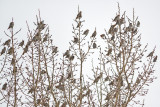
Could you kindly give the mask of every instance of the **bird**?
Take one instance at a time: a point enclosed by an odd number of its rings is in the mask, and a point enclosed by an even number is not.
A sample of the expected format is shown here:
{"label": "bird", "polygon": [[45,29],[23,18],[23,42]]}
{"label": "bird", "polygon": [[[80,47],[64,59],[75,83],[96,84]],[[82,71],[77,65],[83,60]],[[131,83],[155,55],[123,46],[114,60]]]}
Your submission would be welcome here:
{"label": "bird", "polygon": [[94,41],[93,45],[93,49],[97,48],[97,45]]}
{"label": "bird", "polygon": [[72,54],[69,59],[70,61],[74,60],[74,55]]}
{"label": "bird", "polygon": [[101,34],[100,36],[102,39],[106,39],[106,38],[105,34]]}
{"label": "bird", "polygon": [[5,42],[3,45],[5,45],[9,46],[11,40],[9,39],[6,41]]}
{"label": "bird", "polygon": [[156,62],[157,60],[157,56],[155,56],[153,60],[153,62]]}
{"label": "bird", "polygon": [[78,43],[78,38],[76,37],[74,37],[73,43],[76,43],[74,44]]}
{"label": "bird", "polygon": [[8,29],[13,29],[14,23],[15,22],[10,22]]}
{"label": "bird", "polygon": [[149,53],[147,57],[152,57],[154,52],[155,51],[153,51]]}
{"label": "bird", "polygon": [[112,49],[111,47],[108,51],[107,56],[109,56],[111,54],[112,50]]}
{"label": "bird", "polygon": [[115,36],[116,35],[112,35],[111,40],[114,40]]}
{"label": "bird", "polygon": [[102,76],[102,73],[99,73],[101,74],[97,77],[95,79],[93,83],[97,83]]}
{"label": "bird", "polygon": [[116,22],[119,20],[120,15],[118,15],[112,20]]}
{"label": "bird", "polygon": [[4,85],[3,83],[2,90],[6,90],[7,86],[7,83],[5,83]]}
{"label": "bird", "polygon": [[83,32],[84,33],[82,34],[87,36],[89,32],[89,30],[87,29]]}
{"label": "bird", "polygon": [[70,57],[70,53],[69,50],[66,50],[66,51],[63,56],[67,56],[65,57],[68,58]]}
{"label": "bird", "polygon": [[77,28],[81,26],[81,21],[77,24]]}
{"label": "bird", "polygon": [[66,90],[64,89],[64,85],[58,84],[60,85],[56,86],[56,88],[62,91]]}
{"label": "bird", "polygon": [[33,41],[28,41],[26,46],[29,46],[32,42]]}
{"label": "bird", "polygon": [[121,57],[121,52],[119,52],[119,55],[118,53],[117,58],[120,57]]}
{"label": "bird", "polygon": [[138,20],[137,25],[137,27],[140,27],[140,22]]}
{"label": "bird", "polygon": [[26,52],[27,54],[28,49],[28,45],[27,44],[23,50],[23,56]]}
{"label": "bird", "polygon": [[6,49],[6,47],[4,47],[1,52],[1,55],[5,53]]}
{"label": "bird", "polygon": [[28,92],[28,94],[33,92],[34,91],[34,87],[32,87]]}
{"label": "bird", "polygon": [[11,55],[13,52],[13,47],[12,47],[8,50],[8,54]]}
{"label": "bird", "polygon": [[96,27],[94,32],[93,32],[91,37],[95,38],[96,34],[97,36]]}
{"label": "bird", "polygon": [[16,59],[12,58],[11,63],[11,65],[14,65],[15,64],[15,60]]}
{"label": "bird", "polygon": [[20,45],[22,47],[24,44],[24,40],[23,40],[19,43],[19,47]]}
{"label": "bird", "polygon": [[43,42],[46,42],[48,38],[48,34],[47,33],[43,39]]}
{"label": "bird", "polygon": [[78,19],[82,18],[82,12],[80,11],[77,15],[76,19]]}
{"label": "bird", "polygon": [[57,51],[58,47],[53,47],[53,52],[51,53],[57,53],[58,51],[58,49]]}

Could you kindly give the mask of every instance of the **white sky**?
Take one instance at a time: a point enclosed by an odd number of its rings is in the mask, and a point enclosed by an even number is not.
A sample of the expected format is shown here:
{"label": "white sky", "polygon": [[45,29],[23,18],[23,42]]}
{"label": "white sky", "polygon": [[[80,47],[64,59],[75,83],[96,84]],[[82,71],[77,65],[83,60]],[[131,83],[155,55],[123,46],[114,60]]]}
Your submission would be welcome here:
{"label": "white sky", "polygon": [[[18,34],[20,40],[26,37],[26,19],[30,25],[33,25],[33,21],[36,21],[36,17],[34,16],[38,14],[38,8],[41,12],[41,16],[45,21],[45,23],[49,24],[52,35],[55,43],[59,48],[60,52],[64,52],[69,46],[68,42],[72,39],[72,27],[73,19],[76,17],[78,4],[80,6],[80,10],[82,10],[83,19],[85,19],[85,23],[84,28],[89,28],[92,32],[96,26],[98,34],[104,33],[104,28],[109,29],[111,22],[111,18],[115,18],[114,17],[117,11],[117,2],[120,2],[121,12],[126,11],[126,15],[132,18],[132,9],[135,8],[135,15],[138,16],[141,23],[140,31],[142,34],[142,44],[149,44],[148,50],[152,50],[156,44],[157,50],[156,48],[156,53],[160,58],[160,42],[159,44],[160,36],[160,26],[159,28],[160,22],[160,0],[0,0],[0,38],[3,38],[2,41],[6,40],[3,31],[7,31],[8,26],[13,16],[15,24],[15,29],[18,30],[22,27],[22,31]],[[145,107],[158,107],[160,104],[159,95],[160,97],[160,73],[159,68],[160,62],[159,59],[155,68],[156,70],[155,75],[159,78],[151,84],[149,92],[145,99]],[[33,28],[33,26],[30,27]]]}

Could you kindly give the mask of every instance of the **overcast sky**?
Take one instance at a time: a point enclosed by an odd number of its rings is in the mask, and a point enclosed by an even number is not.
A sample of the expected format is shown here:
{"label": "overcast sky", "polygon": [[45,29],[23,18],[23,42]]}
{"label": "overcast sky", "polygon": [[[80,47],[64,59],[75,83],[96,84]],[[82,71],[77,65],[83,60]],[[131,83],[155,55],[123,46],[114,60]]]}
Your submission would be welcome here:
{"label": "overcast sky", "polygon": [[[140,31],[142,34],[142,44],[149,44],[148,50],[152,51],[152,50],[156,44],[157,50],[156,48],[156,53],[160,58],[160,26],[159,28],[160,22],[160,0],[0,0],[0,38],[3,38],[2,41],[6,40],[3,32],[8,30],[7,29],[12,17],[14,18],[15,26],[15,30],[23,29],[19,34],[19,39],[23,39],[23,37],[26,37],[26,22],[27,20],[33,30],[33,21],[37,21],[35,16],[38,14],[38,8],[41,12],[41,16],[50,27],[51,33],[53,36],[54,42],[59,48],[60,52],[64,52],[69,45],[68,43],[72,38],[72,26],[73,20],[77,14],[77,10],[78,4],[82,11],[83,19],[85,19],[85,28],[88,28],[93,31],[96,26],[98,34],[104,33],[104,28],[108,29],[111,23],[111,19],[116,15],[117,9],[117,2],[120,2],[121,12],[126,11],[126,15],[132,18],[132,13],[133,7],[135,10],[135,15],[138,16],[141,23]],[[158,107],[160,104],[159,98],[160,94],[160,73],[159,68],[160,62],[159,59],[155,68],[156,70],[155,75],[159,78],[151,84],[149,92],[145,99],[145,107]]]}

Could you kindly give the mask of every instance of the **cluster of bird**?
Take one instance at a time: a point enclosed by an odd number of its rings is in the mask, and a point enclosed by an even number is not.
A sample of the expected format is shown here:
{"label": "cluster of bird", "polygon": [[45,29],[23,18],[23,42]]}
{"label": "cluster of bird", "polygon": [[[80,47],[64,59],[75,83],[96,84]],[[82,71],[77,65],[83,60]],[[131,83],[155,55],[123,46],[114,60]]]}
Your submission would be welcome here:
{"label": "cluster of bird", "polygon": [[69,50],[65,50],[67,51],[62,55],[66,57],[64,58],[68,58],[70,61],[74,60],[74,55],[72,55],[74,54],[70,55],[70,51]]}

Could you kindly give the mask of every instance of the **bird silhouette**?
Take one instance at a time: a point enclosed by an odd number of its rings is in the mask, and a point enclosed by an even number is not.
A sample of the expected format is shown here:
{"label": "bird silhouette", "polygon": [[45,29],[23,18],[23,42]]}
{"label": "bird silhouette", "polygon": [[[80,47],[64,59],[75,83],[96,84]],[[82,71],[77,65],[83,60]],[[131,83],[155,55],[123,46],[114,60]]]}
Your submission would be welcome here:
{"label": "bird silhouette", "polygon": [[1,55],[5,53],[6,49],[6,47],[4,47],[1,52]]}
{"label": "bird silhouette", "polygon": [[155,51],[153,51],[149,53],[147,57],[152,57],[154,52]]}
{"label": "bird silhouette", "polygon": [[5,45],[9,46],[11,40],[9,39],[6,41],[5,42],[3,45]]}
{"label": "bird silhouette", "polygon": [[3,83],[2,90],[6,90],[7,86],[7,83],[5,83],[4,85]]}
{"label": "bird silhouette", "polygon": [[156,62],[157,60],[157,56],[155,56],[153,60],[153,62]]}
{"label": "bird silhouette", "polygon": [[82,18],[82,12],[80,11],[77,15],[76,19],[78,19]]}
{"label": "bird silhouette", "polygon": [[96,27],[94,32],[93,32],[91,37],[94,38],[95,38],[96,34],[97,36]]}
{"label": "bird silhouette", "polygon": [[87,36],[89,32],[89,30],[87,29],[83,32],[84,33],[82,34]]}
{"label": "bird silhouette", "polygon": [[97,48],[97,45],[94,41],[93,45],[93,49]]}
{"label": "bird silhouette", "polygon": [[107,56],[109,56],[111,54],[112,50],[112,49],[111,47],[108,51]]}
{"label": "bird silhouette", "polygon": [[24,44],[24,40],[23,40],[19,43],[19,47],[20,45],[22,47]]}
{"label": "bird silhouette", "polygon": [[15,22],[10,22],[8,29],[13,29],[14,23]]}

